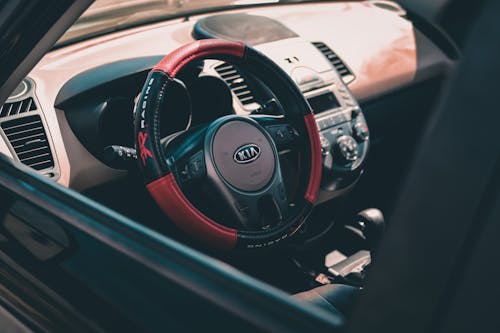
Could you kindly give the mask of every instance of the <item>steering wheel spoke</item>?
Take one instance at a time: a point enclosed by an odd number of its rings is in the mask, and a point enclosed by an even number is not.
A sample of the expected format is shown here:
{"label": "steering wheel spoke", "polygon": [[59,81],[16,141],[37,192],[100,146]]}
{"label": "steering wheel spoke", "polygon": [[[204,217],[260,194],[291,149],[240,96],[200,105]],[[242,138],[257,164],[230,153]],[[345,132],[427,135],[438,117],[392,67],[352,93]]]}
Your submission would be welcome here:
{"label": "steering wheel spoke", "polygon": [[179,179],[182,184],[188,184],[190,185],[199,181],[205,178],[206,174],[206,168],[204,160],[204,153],[202,149],[189,157],[185,162],[177,163],[177,171]]}
{"label": "steering wheel spoke", "polygon": [[240,225],[245,230],[256,231],[267,230],[281,224],[287,216],[288,212],[288,200],[281,172],[278,164],[276,172],[272,180],[264,189],[254,193],[241,191],[224,182],[214,181],[218,190],[224,198],[226,202],[230,203],[229,208],[238,225]]}
{"label": "steering wheel spoke", "polygon": [[189,129],[173,135],[166,138],[162,139],[162,145],[165,153],[167,164],[175,175],[182,185],[191,185],[196,183],[206,177],[206,166],[203,146],[206,132],[206,126],[200,126],[198,127]]}
{"label": "steering wheel spoke", "polygon": [[258,122],[269,133],[275,144],[279,152],[287,150],[293,150],[297,143],[300,137],[298,130],[285,118],[281,116],[254,115],[249,117]]}

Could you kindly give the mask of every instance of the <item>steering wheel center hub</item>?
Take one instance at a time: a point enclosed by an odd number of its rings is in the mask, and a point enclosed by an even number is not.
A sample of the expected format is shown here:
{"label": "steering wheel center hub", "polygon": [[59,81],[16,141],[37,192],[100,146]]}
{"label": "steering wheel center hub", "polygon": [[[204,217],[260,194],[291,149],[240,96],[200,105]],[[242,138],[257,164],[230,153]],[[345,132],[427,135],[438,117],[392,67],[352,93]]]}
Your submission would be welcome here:
{"label": "steering wheel center hub", "polygon": [[271,140],[260,126],[245,119],[236,118],[218,124],[211,139],[209,138],[209,150],[216,171],[230,185],[239,190],[247,192],[256,192],[261,190],[269,184],[275,172],[277,155],[277,152]]}

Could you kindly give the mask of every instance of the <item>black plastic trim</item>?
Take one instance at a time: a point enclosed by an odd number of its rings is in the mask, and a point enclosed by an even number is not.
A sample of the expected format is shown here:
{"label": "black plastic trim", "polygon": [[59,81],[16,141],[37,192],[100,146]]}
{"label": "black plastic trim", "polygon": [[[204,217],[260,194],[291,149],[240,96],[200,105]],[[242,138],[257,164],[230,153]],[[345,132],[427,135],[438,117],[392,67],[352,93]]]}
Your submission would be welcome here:
{"label": "black plastic trim", "polygon": [[420,31],[422,33],[440,48],[446,55],[446,56],[452,60],[458,60],[461,56],[461,51],[455,43],[447,33],[442,29],[438,26],[430,22],[424,18],[413,11],[407,10],[407,15],[408,19],[412,22],[416,31]]}
{"label": "black plastic trim", "polygon": [[133,58],[114,62],[93,68],[85,71],[73,77],[64,84],[58,93],[55,103],[56,107],[61,108],[63,104],[75,97],[90,90],[94,89],[99,86],[118,80],[124,77],[149,70],[157,64],[165,55],[159,55],[157,56],[153,56]]}

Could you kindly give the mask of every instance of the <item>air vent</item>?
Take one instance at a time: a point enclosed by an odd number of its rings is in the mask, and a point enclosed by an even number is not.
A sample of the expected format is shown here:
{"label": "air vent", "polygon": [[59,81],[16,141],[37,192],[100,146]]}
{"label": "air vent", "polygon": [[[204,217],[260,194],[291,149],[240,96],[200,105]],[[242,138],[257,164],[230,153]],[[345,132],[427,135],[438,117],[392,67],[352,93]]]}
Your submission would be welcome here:
{"label": "air vent", "polygon": [[2,118],[10,116],[28,112],[33,111],[37,109],[37,107],[32,97],[30,97],[21,101],[9,103],[5,103],[0,109],[0,118]]}
{"label": "air vent", "polygon": [[341,76],[343,80],[346,84],[352,82],[355,78],[352,72],[337,54],[332,50],[325,44],[321,42],[313,42],[312,44],[321,52],[336,69]]}
{"label": "air vent", "polygon": [[243,105],[249,105],[256,102],[252,92],[249,87],[246,79],[242,75],[240,71],[233,65],[226,63],[224,63],[215,67],[216,71],[226,83],[232,91],[238,98]]}
{"label": "air vent", "polygon": [[38,171],[55,167],[54,166],[54,161],[43,124],[39,115],[32,115],[18,118],[1,123],[1,127],[20,161],[24,164],[33,168]]}

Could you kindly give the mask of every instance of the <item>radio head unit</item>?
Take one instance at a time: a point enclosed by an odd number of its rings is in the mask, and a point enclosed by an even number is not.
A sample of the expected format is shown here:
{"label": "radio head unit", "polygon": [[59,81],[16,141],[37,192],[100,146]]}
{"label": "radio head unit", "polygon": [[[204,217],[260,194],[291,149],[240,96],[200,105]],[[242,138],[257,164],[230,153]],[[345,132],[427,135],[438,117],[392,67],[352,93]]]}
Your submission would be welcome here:
{"label": "radio head unit", "polygon": [[307,99],[312,109],[315,114],[319,114],[323,112],[339,108],[341,105],[335,95],[330,91]]}

